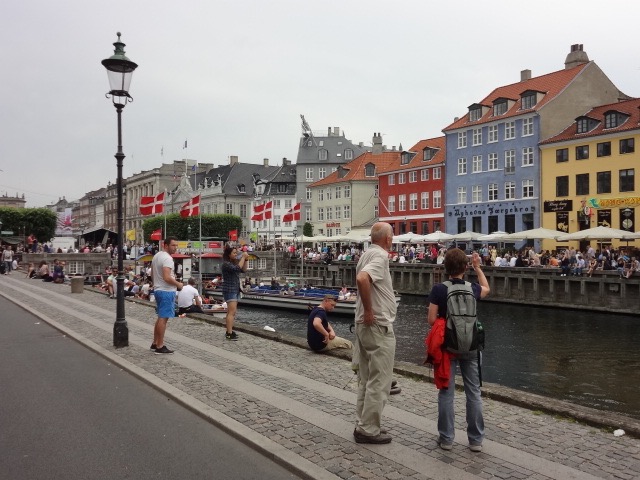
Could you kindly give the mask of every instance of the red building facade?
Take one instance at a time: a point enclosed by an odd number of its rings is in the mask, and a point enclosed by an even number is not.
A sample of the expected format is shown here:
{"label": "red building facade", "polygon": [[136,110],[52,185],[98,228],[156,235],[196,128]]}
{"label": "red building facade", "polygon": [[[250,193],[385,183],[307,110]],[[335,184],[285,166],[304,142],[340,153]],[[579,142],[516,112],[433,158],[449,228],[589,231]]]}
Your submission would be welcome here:
{"label": "red building facade", "polygon": [[444,192],[446,147],[444,136],[431,139],[422,140],[408,151],[403,151],[396,161],[379,174],[379,220],[391,224],[395,235],[406,233],[427,234],[439,230],[444,231]]}

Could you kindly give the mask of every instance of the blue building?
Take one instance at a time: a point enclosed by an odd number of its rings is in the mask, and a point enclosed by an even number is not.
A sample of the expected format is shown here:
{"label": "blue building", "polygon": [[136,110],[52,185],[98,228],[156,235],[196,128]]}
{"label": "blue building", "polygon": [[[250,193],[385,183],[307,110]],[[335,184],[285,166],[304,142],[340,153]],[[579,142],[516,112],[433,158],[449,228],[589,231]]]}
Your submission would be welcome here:
{"label": "blue building", "polygon": [[520,82],[496,88],[482,100],[468,107],[468,112],[444,129],[446,140],[445,228],[447,233],[455,234],[468,230],[486,234],[501,231],[511,233],[540,227],[540,184],[547,177],[554,182],[555,176],[541,172],[539,142],[561,131],[579,115],[593,106],[626,98],[594,62],[590,61],[580,45],[573,45],[562,70],[532,78],[530,69],[522,71]]}

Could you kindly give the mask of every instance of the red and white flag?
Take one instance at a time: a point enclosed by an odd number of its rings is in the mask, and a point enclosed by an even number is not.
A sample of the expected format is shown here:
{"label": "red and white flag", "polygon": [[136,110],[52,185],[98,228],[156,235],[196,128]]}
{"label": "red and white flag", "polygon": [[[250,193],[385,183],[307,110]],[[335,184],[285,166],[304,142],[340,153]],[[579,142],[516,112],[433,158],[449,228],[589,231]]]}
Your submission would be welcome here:
{"label": "red and white flag", "polygon": [[255,205],[253,209],[253,214],[250,220],[256,221],[260,221],[270,219],[272,218],[272,212],[273,202],[269,201],[260,205]]}
{"label": "red and white flag", "polygon": [[156,196],[145,196],[141,197],[140,206],[140,215],[151,215],[161,213],[163,213],[164,201],[165,193],[163,192]]}
{"label": "red and white flag", "polygon": [[283,216],[282,221],[286,223],[294,221],[299,221],[301,218],[301,203],[298,203],[295,205]]}
{"label": "red and white flag", "polygon": [[199,215],[200,211],[199,207],[200,199],[200,194],[199,196],[194,197],[182,206],[180,214],[183,218]]}

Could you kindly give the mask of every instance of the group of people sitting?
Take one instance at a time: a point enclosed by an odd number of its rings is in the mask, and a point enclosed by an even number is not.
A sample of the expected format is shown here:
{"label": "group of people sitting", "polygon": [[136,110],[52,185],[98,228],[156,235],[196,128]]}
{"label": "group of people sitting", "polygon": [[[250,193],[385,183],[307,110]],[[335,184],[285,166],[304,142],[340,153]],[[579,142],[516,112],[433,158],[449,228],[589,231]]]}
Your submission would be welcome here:
{"label": "group of people sitting", "polygon": [[29,263],[27,270],[26,276],[31,279],[39,279],[45,282],[64,283],[67,278],[65,271],[66,262],[54,259],[52,268],[47,261],[43,260],[39,263],[37,269],[33,263]]}

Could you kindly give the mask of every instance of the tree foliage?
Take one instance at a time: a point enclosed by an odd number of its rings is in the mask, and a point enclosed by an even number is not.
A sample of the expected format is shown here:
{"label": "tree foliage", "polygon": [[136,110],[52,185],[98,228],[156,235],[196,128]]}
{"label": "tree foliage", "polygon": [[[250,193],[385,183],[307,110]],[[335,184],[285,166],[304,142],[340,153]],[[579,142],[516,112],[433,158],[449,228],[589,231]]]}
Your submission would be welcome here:
{"label": "tree foliage", "polygon": [[55,232],[57,223],[57,217],[56,213],[49,209],[45,208],[0,208],[0,219],[2,222],[2,230],[9,231],[13,231],[16,236],[22,235],[27,236],[32,232],[39,242],[46,242],[55,236]]}
{"label": "tree foliage", "polygon": [[[170,236],[175,237],[180,240],[197,240],[200,236],[200,220],[198,216],[184,218],[177,214],[170,214],[166,216],[166,232],[164,232],[165,216],[159,216],[145,220],[142,225],[145,241],[150,242],[150,236],[152,232],[158,229],[163,229],[163,238]],[[223,214],[202,214],[202,238],[211,237],[227,238],[229,231],[234,230],[240,231],[242,227],[242,220],[239,216]]]}
{"label": "tree foliage", "polygon": [[313,225],[309,222],[305,222],[304,226],[303,227],[303,235],[309,237],[309,236],[313,236]]}

